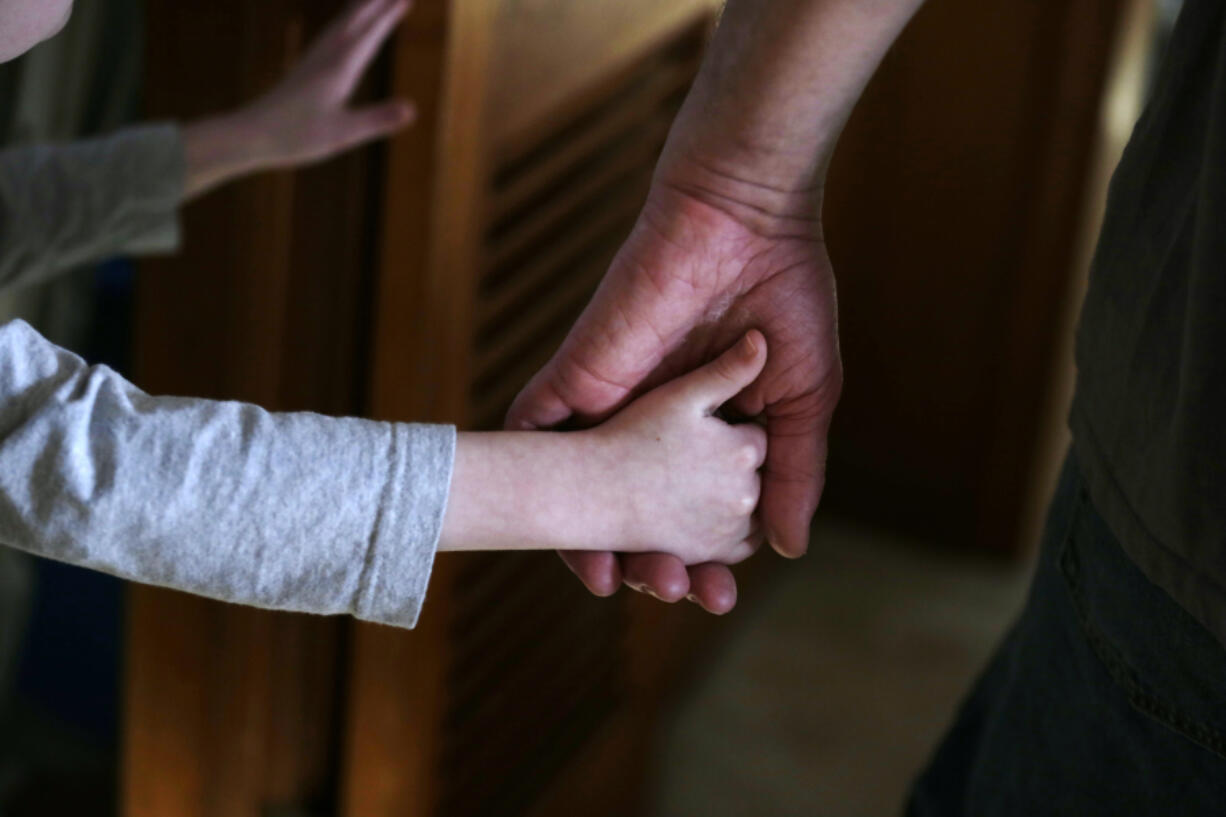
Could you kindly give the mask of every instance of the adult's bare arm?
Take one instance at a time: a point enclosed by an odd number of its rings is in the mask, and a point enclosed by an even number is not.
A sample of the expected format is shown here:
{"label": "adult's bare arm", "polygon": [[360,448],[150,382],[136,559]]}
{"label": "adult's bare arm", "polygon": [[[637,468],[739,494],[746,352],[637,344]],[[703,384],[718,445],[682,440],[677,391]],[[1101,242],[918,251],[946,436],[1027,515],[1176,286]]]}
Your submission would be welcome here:
{"label": "adult's bare arm", "polygon": [[[554,357],[522,391],[508,415],[509,428],[548,427],[569,419],[593,421],[615,410],[641,390],[706,361],[751,326],[764,331],[771,353],[763,374],[731,404],[741,413],[765,418],[769,439],[760,510],[765,536],[780,554],[795,557],[806,552],[809,524],[823,488],[827,430],[841,390],[834,279],[820,226],[825,174],[837,137],[871,74],[922,0],[729,0],[698,77],[673,126],[644,209],[594,297]],[[709,564],[686,569],[677,559],[657,554],[562,554],[591,591],[606,596],[623,581],[671,602],[687,595],[712,612],[727,612],[735,603],[735,583],[726,566]]]}

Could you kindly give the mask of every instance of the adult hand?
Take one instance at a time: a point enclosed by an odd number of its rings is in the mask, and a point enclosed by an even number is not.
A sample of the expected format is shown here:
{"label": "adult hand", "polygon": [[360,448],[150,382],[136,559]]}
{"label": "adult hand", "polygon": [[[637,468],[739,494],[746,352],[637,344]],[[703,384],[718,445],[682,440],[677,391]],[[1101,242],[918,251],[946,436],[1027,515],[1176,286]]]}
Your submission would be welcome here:
{"label": "adult hand", "polygon": [[414,110],[405,100],[392,100],[357,108],[348,105],[357,84],[386,39],[409,8],[408,0],[359,0],[350,6],[321,33],[312,45],[277,85],[248,105],[229,113],[188,125],[184,130],[187,169],[186,196],[190,197],[234,177],[259,170],[296,166],[324,160],[348,149],[395,132],[413,120]]}
{"label": "adult hand", "polygon": [[[657,179],[646,205],[593,299],[555,355],[518,396],[507,417],[508,428],[545,428],[570,420],[588,424],[603,418],[652,385],[682,374],[716,356],[752,327],[764,332],[770,352],[763,373],[728,405],[738,415],[763,418],[769,436],[759,511],[768,541],[782,555],[796,558],[807,550],[808,528],[823,488],[827,429],[841,391],[842,375],[837,339],[834,279],[820,228],[819,206],[811,196],[812,207],[776,216],[691,187]],[[725,613],[736,603],[736,583],[726,565],[706,564],[686,569],[679,559],[661,554],[567,553],[562,557],[595,595],[611,595],[622,581],[671,602],[687,595],[710,612]]]}

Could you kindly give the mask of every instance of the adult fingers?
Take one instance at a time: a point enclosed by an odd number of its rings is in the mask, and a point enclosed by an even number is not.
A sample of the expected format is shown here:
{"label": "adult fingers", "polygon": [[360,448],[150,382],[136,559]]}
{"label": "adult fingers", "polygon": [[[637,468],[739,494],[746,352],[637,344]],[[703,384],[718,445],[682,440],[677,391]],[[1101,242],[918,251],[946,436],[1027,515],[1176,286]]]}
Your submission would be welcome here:
{"label": "adult fingers", "polygon": [[711,614],[722,615],[732,610],[737,602],[737,589],[735,579],[729,567],[718,563],[705,563],[690,567],[688,574],[690,590],[686,598]]}
{"label": "adult fingers", "polygon": [[552,362],[534,376],[515,398],[505,418],[504,428],[510,430],[532,430],[554,427],[571,417],[572,409],[558,394],[552,384],[552,376],[553,366]]}
{"label": "adult fingers", "polygon": [[676,602],[685,597],[690,589],[689,578],[684,563],[677,557],[661,553],[637,553],[622,555],[622,569],[625,583],[633,589],[647,593],[665,602]]}
{"label": "adult fingers", "polygon": [[559,555],[572,572],[579,578],[591,593],[598,596],[605,597],[613,595],[622,584],[622,572],[616,555],[609,552],[575,551],[559,551]]}
{"label": "adult fingers", "polygon": [[759,509],[765,527],[767,539],[775,550],[785,557],[794,558],[804,555],[808,548],[810,523],[817,507],[824,484],[828,422],[819,417],[775,415],[767,418],[768,447],[763,472],[762,494]]}

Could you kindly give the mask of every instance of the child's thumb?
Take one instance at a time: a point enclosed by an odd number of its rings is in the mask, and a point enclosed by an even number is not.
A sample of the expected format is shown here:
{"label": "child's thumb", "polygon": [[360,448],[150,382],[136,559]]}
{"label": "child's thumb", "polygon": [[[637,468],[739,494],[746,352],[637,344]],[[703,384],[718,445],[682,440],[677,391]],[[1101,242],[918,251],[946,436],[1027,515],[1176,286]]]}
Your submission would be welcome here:
{"label": "child's thumb", "polygon": [[735,345],[707,364],[685,376],[684,381],[687,393],[706,410],[714,410],[734,397],[753,382],[761,372],[766,362],[767,352],[765,339],[760,331],[754,329],[748,331]]}

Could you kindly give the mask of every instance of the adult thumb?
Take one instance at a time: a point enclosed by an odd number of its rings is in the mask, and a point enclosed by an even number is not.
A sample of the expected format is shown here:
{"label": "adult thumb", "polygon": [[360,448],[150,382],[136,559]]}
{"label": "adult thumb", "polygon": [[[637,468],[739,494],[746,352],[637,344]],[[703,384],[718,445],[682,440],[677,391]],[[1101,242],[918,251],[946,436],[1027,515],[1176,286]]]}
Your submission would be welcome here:
{"label": "adult thumb", "polygon": [[548,374],[552,366],[548,366],[540,372],[517,394],[504,419],[504,428],[508,430],[527,430],[546,429],[556,426],[569,418],[573,410],[557,393]]}
{"label": "adult thumb", "polygon": [[703,409],[713,411],[738,394],[756,379],[765,365],[767,357],[766,340],[760,331],[752,328],[732,347],[715,359],[681,378],[680,385],[691,399],[700,404]]}

